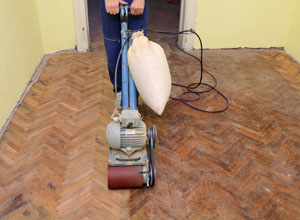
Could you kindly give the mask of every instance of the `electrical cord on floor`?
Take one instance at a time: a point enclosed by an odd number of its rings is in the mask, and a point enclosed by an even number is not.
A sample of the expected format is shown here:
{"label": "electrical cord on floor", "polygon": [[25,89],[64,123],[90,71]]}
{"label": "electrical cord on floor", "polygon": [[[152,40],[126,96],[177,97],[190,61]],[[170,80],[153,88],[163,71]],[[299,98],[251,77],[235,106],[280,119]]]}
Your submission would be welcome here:
{"label": "electrical cord on floor", "polygon": [[[178,41],[176,41],[176,45],[179,50],[188,55],[199,61],[200,65],[200,74],[198,82],[194,82],[188,85],[184,85],[176,83],[172,83],[173,86],[181,87],[187,89],[178,97],[170,97],[171,99],[179,101],[191,108],[197,111],[208,113],[221,113],[226,111],[229,107],[229,102],[225,95],[216,89],[217,81],[215,77],[208,71],[204,70],[203,65],[203,46],[202,41],[199,35],[193,30],[185,30],[177,32],[172,32],[164,31],[149,29],[143,29],[135,31],[127,31],[130,33],[125,40],[125,42],[122,46],[117,60],[115,72],[115,92],[117,95],[117,72],[120,59],[123,50],[126,43],[127,43],[134,32],[141,31],[152,32],[167,35],[195,34],[198,39],[200,44],[200,58],[189,53],[185,51],[178,45]],[[226,105],[223,109],[210,111],[196,107],[190,104],[197,101],[201,99],[200,95],[209,92],[213,90],[218,93],[225,101]],[[204,71],[206,73],[213,79],[214,83],[215,84],[211,85],[202,82],[203,78]],[[188,94],[192,94],[197,97],[193,99],[187,99],[183,97]],[[202,85],[209,87],[208,89],[200,91],[195,91]]]}

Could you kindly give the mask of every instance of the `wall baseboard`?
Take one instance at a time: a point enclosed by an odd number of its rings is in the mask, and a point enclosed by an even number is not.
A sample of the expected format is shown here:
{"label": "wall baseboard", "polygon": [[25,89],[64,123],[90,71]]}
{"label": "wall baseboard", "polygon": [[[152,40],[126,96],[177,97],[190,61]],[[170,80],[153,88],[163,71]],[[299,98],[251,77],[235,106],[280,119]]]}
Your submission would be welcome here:
{"label": "wall baseboard", "polygon": [[4,134],[14,115],[17,110],[21,104],[24,98],[31,88],[36,84],[40,77],[42,73],[44,68],[47,64],[52,55],[64,53],[77,53],[77,51],[73,49],[68,49],[70,50],[65,50],[59,51],[54,53],[46,54],[41,58],[41,60],[37,66],[31,78],[27,84],[24,90],[15,106],[2,127],[1,126],[0,133],[0,144]]}
{"label": "wall baseboard", "polygon": [[[254,47],[235,47],[231,48],[205,48],[202,50],[241,50],[258,51],[275,52],[283,52],[285,51],[284,47],[256,47],[258,48]],[[200,50],[200,48],[194,48],[194,50]]]}

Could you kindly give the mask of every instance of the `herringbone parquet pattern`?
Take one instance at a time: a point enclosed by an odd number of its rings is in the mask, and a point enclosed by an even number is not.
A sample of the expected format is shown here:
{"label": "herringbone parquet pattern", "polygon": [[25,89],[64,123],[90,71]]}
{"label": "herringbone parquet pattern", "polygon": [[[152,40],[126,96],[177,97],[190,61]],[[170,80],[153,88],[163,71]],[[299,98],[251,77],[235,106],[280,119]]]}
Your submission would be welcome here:
{"label": "herringbone parquet pattern", "polygon": [[[229,98],[231,105],[229,110],[222,114],[207,114],[196,112],[175,101],[169,102],[163,115],[159,118],[144,105],[140,104],[140,111],[148,125],[154,124],[158,125],[158,141],[155,153],[157,176],[157,184],[152,189],[120,190],[108,191],[107,184],[108,147],[105,142],[105,127],[110,121],[114,100],[112,89],[108,77],[104,47],[97,30],[99,23],[96,16],[90,19],[91,27],[92,50],[85,54],[60,54],[52,56],[37,83],[26,96],[10,124],[0,144],[0,219],[181,219],[300,219],[300,66],[283,53],[277,52],[243,50],[205,51],[205,68],[214,73],[219,82],[218,88]],[[187,83],[197,79],[198,66],[193,60],[177,51],[171,38],[154,34],[149,37],[160,42],[166,50],[174,82]],[[174,18],[177,14],[164,3],[159,5],[152,3],[152,14],[170,12],[163,22],[162,28],[176,29]],[[215,93],[204,97],[198,105],[222,107]],[[150,24],[156,27],[160,24],[157,17],[150,17]],[[91,13],[99,11],[98,5],[94,3],[93,7],[89,7]],[[175,88],[172,92],[175,96],[179,91]],[[163,9],[160,13],[158,6]]]}

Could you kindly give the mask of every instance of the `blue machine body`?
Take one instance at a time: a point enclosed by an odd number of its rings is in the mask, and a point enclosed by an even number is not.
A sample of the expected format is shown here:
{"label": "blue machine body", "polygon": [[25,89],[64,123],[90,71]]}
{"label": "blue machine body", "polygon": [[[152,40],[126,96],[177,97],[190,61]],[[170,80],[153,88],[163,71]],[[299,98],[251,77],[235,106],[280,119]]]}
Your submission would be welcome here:
{"label": "blue machine body", "polygon": [[132,42],[131,36],[129,40],[130,41],[125,42],[128,37],[128,5],[121,5],[121,12],[120,10],[122,22],[121,23],[121,42],[123,47],[122,56],[122,104],[123,110],[137,110],[137,92],[136,87],[129,70],[127,56],[128,49]]}

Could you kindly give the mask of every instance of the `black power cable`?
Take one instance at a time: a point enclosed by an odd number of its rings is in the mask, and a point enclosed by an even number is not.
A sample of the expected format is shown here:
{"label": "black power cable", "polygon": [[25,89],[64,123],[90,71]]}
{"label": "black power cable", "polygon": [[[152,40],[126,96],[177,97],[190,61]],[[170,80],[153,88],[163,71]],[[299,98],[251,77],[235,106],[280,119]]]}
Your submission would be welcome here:
{"label": "black power cable", "polygon": [[[172,83],[173,86],[181,87],[186,89],[187,91],[183,92],[178,98],[172,97],[170,97],[171,99],[180,101],[189,107],[195,110],[208,113],[221,113],[226,111],[229,107],[229,102],[225,95],[220,92],[220,91],[216,89],[217,83],[217,81],[215,77],[210,73],[203,68],[203,46],[202,41],[199,35],[193,30],[186,30],[178,32],[170,32],[148,29],[144,29],[147,30],[145,31],[158,33],[166,35],[171,35],[190,34],[194,34],[198,38],[200,45],[200,58],[197,57],[185,51],[181,48],[179,47],[178,42],[179,41],[176,41],[176,45],[179,50],[188,55],[199,61],[200,65],[200,77],[198,82],[195,82],[188,85],[184,85],[176,83]],[[201,109],[189,104],[190,103],[200,100],[200,94],[203,94],[208,92],[212,90],[216,91],[225,101],[226,105],[223,109],[212,111]],[[204,72],[208,74],[213,80],[214,81],[214,85],[210,85],[202,82],[203,78],[203,74]],[[197,95],[196,96],[196,98],[192,99],[187,99],[182,97],[189,94]],[[199,91],[195,91],[202,85],[209,87],[207,90]]]}
{"label": "black power cable", "polygon": [[[176,41],[176,45],[179,50],[188,55],[199,61],[200,65],[200,74],[198,82],[194,82],[186,86],[181,84],[176,83],[172,83],[173,86],[181,87],[187,90],[181,94],[178,98],[170,97],[171,99],[180,101],[184,104],[193,109],[197,111],[209,113],[221,113],[226,111],[229,107],[229,102],[225,95],[216,89],[217,81],[215,77],[208,71],[204,70],[203,65],[203,46],[202,41],[199,35],[193,30],[185,30],[177,32],[172,32],[164,31],[149,29],[142,29],[135,31],[127,31],[130,33],[126,39],[124,44],[121,49],[117,60],[115,74],[115,85],[117,78],[117,69],[119,62],[124,46],[128,41],[134,32],[140,31],[144,31],[157,33],[167,35],[195,34],[198,39],[200,44],[200,58],[189,53],[185,51],[178,45],[178,41]],[[212,89],[219,94],[225,101],[226,105],[223,109],[211,111],[207,110],[201,109],[190,104],[197,101],[201,99],[200,95],[211,91]],[[203,74],[204,72],[208,74],[214,81],[214,85],[210,85],[202,82],[203,78]],[[188,94],[192,94],[197,97],[193,99],[187,99],[183,97]],[[208,89],[200,91],[195,91],[202,85],[209,87]],[[115,89],[116,91],[116,84]]]}

